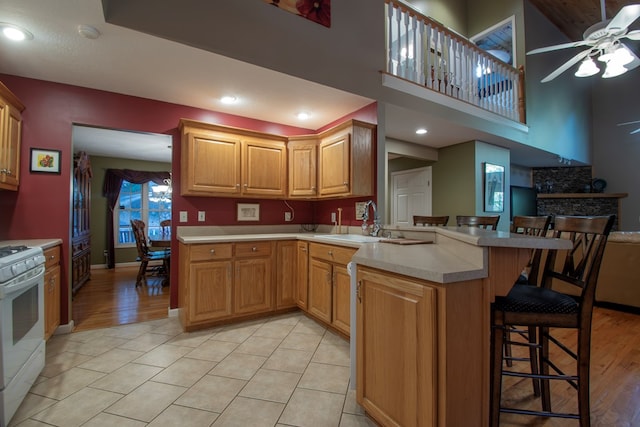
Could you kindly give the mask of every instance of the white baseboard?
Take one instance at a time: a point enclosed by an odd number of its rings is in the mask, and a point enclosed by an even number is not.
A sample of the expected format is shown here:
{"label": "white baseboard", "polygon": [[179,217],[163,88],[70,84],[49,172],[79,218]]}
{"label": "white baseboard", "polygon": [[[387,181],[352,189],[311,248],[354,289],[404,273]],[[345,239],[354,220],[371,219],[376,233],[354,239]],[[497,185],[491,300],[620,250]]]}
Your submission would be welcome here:
{"label": "white baseboard", "polygon": [[70,322],[66,324],[58,326],[56,330],[55,330],[53,334],[56,335],[68,334],[72,332],[75,325],[73,320],[70,320]]}
{"label": "white baseboard", "polygon": [[179,313],[179,309],[175,308],[174,309],[168,308],[168,317],[170,318],[174,317],[178,317]]}

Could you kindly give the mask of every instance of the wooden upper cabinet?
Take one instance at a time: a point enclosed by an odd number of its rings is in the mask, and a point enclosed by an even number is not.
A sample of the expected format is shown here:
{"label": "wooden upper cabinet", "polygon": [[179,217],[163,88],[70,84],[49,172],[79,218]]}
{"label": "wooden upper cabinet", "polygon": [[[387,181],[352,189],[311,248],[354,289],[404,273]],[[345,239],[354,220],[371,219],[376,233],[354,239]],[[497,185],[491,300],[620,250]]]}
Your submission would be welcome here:
{"label": "wooden upper cabinet", "polygon": [[266,134],[187,120],[183,119],[180,124],[182,130],[181,195],[235,197],[271,197],[284,198],[286,194],[286,137]]}
{"label": "wooden upper cabinet", "polygon": [[21,113],[25,107],[6,86],[0,83],[0,189],[14,190],[18,190],[19,180],[20,152],[22,120]]}
{"label": "wooden upper cabinet", "polygon": [[242,174],[242,194],[248,196],[275,197],[282,198],[286,196],[287,172],[287,160],[286,145],[283,141],[245,137],[242,140],[242,154],[241,152],[242,164],[241,168]]}
{"label": "wooden upper cabinet", "polygon": [[289,195],[290,198],[312,198],[317,196],[317,165],[318,139],[306,137],[301,139],[291,138],[288,143],[288,161]]}
{"label": "wooden upper cabinet", "polygon": [[355,196],[373,196],[374,182],[374,152],[375,140],[374,125],[354,120],[350,120],[338,126],[323,133],[320,141],[318,157],[318,194],[320,198]]}

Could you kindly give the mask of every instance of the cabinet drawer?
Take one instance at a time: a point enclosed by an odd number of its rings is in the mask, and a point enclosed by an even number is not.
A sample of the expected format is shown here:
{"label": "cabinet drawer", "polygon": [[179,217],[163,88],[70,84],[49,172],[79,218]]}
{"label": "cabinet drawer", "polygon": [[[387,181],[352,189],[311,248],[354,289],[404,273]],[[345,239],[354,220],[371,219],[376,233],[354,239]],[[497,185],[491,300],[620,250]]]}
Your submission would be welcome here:
{"label": "cabinet drawer", "polygon": [[257,242],[236,243],[235,252],[236,257],[254,257],[267,256],[271,255],[272,250],[271,247],[271,242],[267,241],[263,241]]}
{"label": "cabinet drawer", "polygon": [[59,264],[60,262],[60,246],[58,245],[44,250],[44,255],[46,259],[45,263],[45,267],[48,268]]}
{"label": "cabinet drawer", "polygon": [[232,243],[224,243],[222,244],[194,244],[190,246],[190,261],[203,261],[232,258]]}
{"label": "cabinet drawer", "polygon": [[353,255],[357,250],[353,248],[312,243],[310,245],[310,257],[316,258],[345,265],[350,261]]}

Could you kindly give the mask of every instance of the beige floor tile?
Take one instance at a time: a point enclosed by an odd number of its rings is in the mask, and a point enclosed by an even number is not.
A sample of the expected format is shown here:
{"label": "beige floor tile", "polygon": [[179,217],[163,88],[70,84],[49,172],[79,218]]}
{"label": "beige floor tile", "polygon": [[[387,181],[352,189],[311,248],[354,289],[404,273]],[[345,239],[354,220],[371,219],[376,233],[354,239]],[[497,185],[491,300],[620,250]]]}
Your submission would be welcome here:
{"label": "beige floor tile", "polygon": [[253,333],[252,337],[263,337],[280,339],[284,339],[291,331],[295,325],[284,323],[270,322],[264,324]]}
{"label": "beige floor tile", "polygon": [[150,423],[147,427],[165,427],[169,426],[192,427],[202,427],[209,426],[216,420],[219,415],[218,413],[212,412],[176,405],[172,405],[167,408]]}
{"label": "beige floor tile", "polygon": [[272,316],[266,319],[266,323],[280,323],[289,324],[295,326],[299,322],[301,318],[305,317],[301,311],[293,311],[295,312],[286,313]]}
{"label": "beige floor tile", "polygon": [[124,343],[117,348],[119,348],[138,351],[147,352],[162,344],[171,339],[171,336],[162,334],[150,333],[144,333],[136,338],[128,341]]}
{"label": "beige floor tile", "polygon": [[315,352],[322,338],[321,336],[312,334],[290,333],[282,342],[279,347],[281,349],[288,349],[301,350]]}
{"label": "beige floor tile", "polygon": [[51,427],[51,425],[49,424],[38,421],[32,419],[28,419],[20,423],[20,427]]}
{"label": "beige floor tile", "polygon": [[176,318],[169,318],[167,319],[163,319],[163,321],[153,328],[150,332],[158,334],[163,334],[173,336],[175,336],[183,332],[183,328],[178,319]]}
{"label": "beige floor tile", "polygon": [[372,421],[364,415],[359,415],[349,414],[343,413],[339,426],[340,427],[375,427],[378,425]]}
{"label": "beige floor tile", "polygon": [[115,426],[120,427],[143,427],[147,425],[147,423],[103,412],[102,412],[97,415],[84,424],[83,427],[111,427]]}
{"label": "beige floor tile", "polygon": [[308,366],[303,375],[298,386],[302,388],[310,389],[329,392],[345,394],[349,383],[350,373],[350,369],[347,367],[323,364],[315,363],[311,362]]}
{"label": "beige floor tile", "polygon": [[303,373],[307,367],[313,355],[313,352],[278,348],[273,353],[267,360],[263,366],[263,368],[296,373]]}
{"label": "beige floor tile", "polygon": [[169,366],[177,360],[193,350],[192,348],[173,345],[163,344],[150,351],[135,360],[135,363],[138,363],[161,367],[165,368]]}
{"label": "beige floor tile", "polygon": [[86,388],[79,391],[33,416],[32,419],[58,426],[70,427],[79,426],[86,422],[117,401],[122,398],[121,394],[95,389]]}
{"label": "beige floor tile", "polygon": [[346,339],[342,336],[330,330],[327,330],[327,331],[322,338],[321,344],[342,345],[349,346],[349,340]]}
{"label": "beige floor tile", "polygon": [[209,330],[202,330],[204,331],[188,332],[184,332],[174,337],[167,342],[167,344],[178,345],[188,347],[197,347],[210,338],[213,334],[213,332]]}
{"label": "beige floor tile", "polygon": [[335,427],[339,425],[344,399],[344,395],[324,392],[320,391],[297,388],[292,396],[278,422],[286,425],[297,426],[330,427]]}
{"label": "beige floor tile", "polygon": [[70,340],[84,343],[95,339],[104,336],[107,329],[103,328],[104,329],[98,329],[76,332],[64,336]]}
{"label": "beige floor tile", "polygon": [[152,420],[163,411],[188,389],[168,384],[157,383],[152,381],[148,381],[105,410],[105,412],[147,422]]}
{"label": "beige floor tile", "polygon": [[125,343],[128,341],[127,339],[102,335],[91,339],[74,348],[74,352],[93,356],[97,356],[104,353]]}
{"label": "beige floor tile", "polygon": [[[53,377],[85,362],[92,358],[91,356],[70,352],[59,352],[61,353],[56,353],[47,357],[45,361],[45,366],[39,375],[49,378]],[[49,347],[47,346],[47,352]]]}
{"label": "beige floor tile", "polygon": [[105,376],[90,384],[90,387],[124,394],[128,394],[163,370],[162,368],[143,364],[130,363],[125,365],[113,372]]}
{"label": "beige floor tile", "polygon": [[57,400],[37,395],[32,393],[28,393],[13,416],[10,423],[9,422],[8,427],[12,427],[33,415],[49,407],[58,402]]}
{"label": "beige floor tile", "polygon": [[206,375],[180,397],[175,403],[184,406],[221,413],[247,383],[246,381],[209,375]]}
{"label": "beige floor tile", "polygon": [[345,402],[343,410],[344,413],[352,414],[357,415],[364,415],[365,413],[364,409],[357,403],[356,396],[356,390],[349,389],[346,394]]}
{"label": "beige floor tile", "polygon": [[247,339],[241,344],[237,347],[236,352],[241,353],[257,355],[266,357],[270,356],[282,341],[282,340],[277,338],[257,337],[252,336]]}
{"label": "beige floor tile", "polygon": [[305,316],[301,318],[292,331],[292,332],[297,333],[310,334],[323,336],[326,331],[326,327],[322,326],[317,322]]}
{"label": "beige floor tile", "polygon": [[211,338],[218,341],[224,341],[238,343],[242,343],[254,333],[263,323],[253,323],[247,324],[243,323],[236,325],[229,325],[225,327],[221,330],[215,333]]}
{"label": "beige floor tile", "polygon": [[73,352],[83,344],[82,342],[69,339],[72,334],[67,334],[65,335],[55,335],[50,338],[46,343],[46,357],[51,357],[54,355],[65,352]]}
{"label": "beige floor tile", "polygon": [[275,425],[283,410],[284,404],[240,397],[237,397],[220,416],[213,425],[215,427],[271,427]]}
{"label": "beige floor tile", "polygon": [[335,345],[320,343],[312,359],[313,362],[350,367],[350,357],[348,344],[340,345]]}
{"label": "beige floor tile", "polygon": [[65,398],[97,380],[106,374],[75,367],[59,375],[42,382],[32,387],[30,392],[54,399],[61,400]]}
{"label": "beige floor tile", "polygon": [[300,379],[300,374],[278,371],[264,369],[260,369],[239,394],[239,396],[264,400],[283,403],[287,403]]}
{"label": "beige floor tile", "polygon": [[265,362],[268,358],[261,356],[251,355],[233,352],[215,366],[210,372],[213,375],[245,380],[249,380]]}
{"label": "beige floor tile", "polygon": [[145,353],[137,351],[115,348],[114,348],[79,365],[82,368],[106,373],[110,373],[125,365],[133,360],[138,358]]}
{"label": "beige floor tile", "polygon": [[186,356],[186,357],[217,362],[221,361],[237,348],[238,344],[231,342],[224,342],[211,339],[206,341],[198,347],[190,351]]}
{"label": "beige floor tile", "polygon": [[136,338],[145,333],[147,333],[153,329],[153,326],[145,323],[134,323],[105,329],[104,334],[108,336],[112,336],[131,340]]}
{"label": "beige floor tile", "polygon": [[153,381],[176,385],[186,387],[190,387],[203,377],[206,374],[214,368],[216,362],[195,359],[181,358],[158,374],[153,379]]}

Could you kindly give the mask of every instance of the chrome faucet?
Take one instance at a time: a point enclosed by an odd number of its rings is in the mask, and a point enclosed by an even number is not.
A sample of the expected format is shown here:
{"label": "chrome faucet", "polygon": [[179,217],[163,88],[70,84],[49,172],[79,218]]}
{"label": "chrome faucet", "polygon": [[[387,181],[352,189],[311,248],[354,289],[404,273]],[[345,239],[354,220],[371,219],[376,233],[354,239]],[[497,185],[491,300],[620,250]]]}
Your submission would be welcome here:
{"label": "chrome faucet", "polygon": [[[381,226],[379,222],[379,218],[377,210],[377,206],[373,200],[370,200],[365,203],[364,207],[364,211],[362,217],[363,220],[362,227],[363,234],[370,234],[372,236],[378,236],[381,229]],[[372,232],[368,233],[369,225],[368,227],[367,221],[369,218],[369,207],[371,206],[373,210],[373,221]]]}

